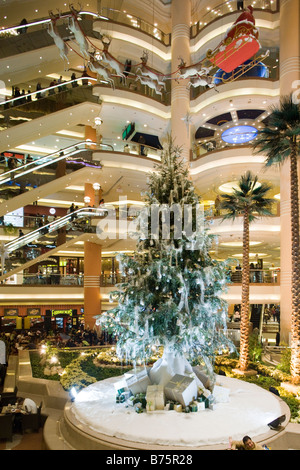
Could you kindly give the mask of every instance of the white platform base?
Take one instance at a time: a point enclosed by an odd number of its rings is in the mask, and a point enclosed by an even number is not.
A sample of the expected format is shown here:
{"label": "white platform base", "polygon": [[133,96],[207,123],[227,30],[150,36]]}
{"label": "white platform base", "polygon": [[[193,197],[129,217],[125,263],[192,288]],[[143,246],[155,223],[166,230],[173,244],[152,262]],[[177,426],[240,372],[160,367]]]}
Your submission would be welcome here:
{"label": "white platform base", "polygon": [[204,449],[224,449],[228,447],[228,437],[239,440],[245,435],[249,435],[256,442],[266,443],[279,433],[270,429],[267,424],[282,415],[286,414],[286,420],[281,427],[282,431],[288,423],[290,418],[290,411],[286,404],[275,395],[257,386],[243,381],[222,376],[217,376],[217,384],[230,389],[229,401],[225,403],[217,403],[214,410],[200,411],[196,413],[178,413],[174,411],[160,411],[137,414],[132,407],[115,403],[115,389],[113,383],[120,378],[114,378],[105,380],[92,385],[81,391],[73,403],[69,402],[65,407],[63,419],[60,424],[61,436],[72,448],[80,450],[91,449],[101,449],[105,450],[120,449],[162,450],[183,449],[189,450]]}

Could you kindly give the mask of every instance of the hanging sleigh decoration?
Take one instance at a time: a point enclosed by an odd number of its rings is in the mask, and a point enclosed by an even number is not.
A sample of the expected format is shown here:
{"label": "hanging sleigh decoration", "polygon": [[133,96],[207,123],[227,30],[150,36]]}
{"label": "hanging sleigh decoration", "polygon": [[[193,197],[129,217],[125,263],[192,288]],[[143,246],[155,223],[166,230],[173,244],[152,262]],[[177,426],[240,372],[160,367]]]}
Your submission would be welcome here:
{"label": "hanging sleigh decoration", "polygon": [[258,38],[258,31],[255,25],[255,21],[252,13],[253,9],[250,5],[246,11],[241,14],[231,28],[227,32],[226,36],[214,51],[208,50],[207,53],[207,58],[212,64],[228,73],[232,71],[255,55],[261,47]]}

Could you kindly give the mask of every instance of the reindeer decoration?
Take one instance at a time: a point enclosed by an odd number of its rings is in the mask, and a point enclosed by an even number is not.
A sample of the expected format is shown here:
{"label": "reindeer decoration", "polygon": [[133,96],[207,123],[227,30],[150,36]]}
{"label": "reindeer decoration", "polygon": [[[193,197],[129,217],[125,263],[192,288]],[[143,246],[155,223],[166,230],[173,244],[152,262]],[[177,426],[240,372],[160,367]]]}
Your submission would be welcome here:
{"label": "reindeer decoration", "polygon": [[148,77],[140,76],[138,75],[136,79],[136,81],[138,80],[142,83],[140,84],[146,85],[155,90],[156,93],[162,96],[162,92],[165,84],[160,84],[160,82],[157,82]]}
{"label": "reindeer decoration", "polygon": [[204,67],[201,62],[187,67],[183,59],[179,57],[180,62],[179,67],[179,78],[185,79],[190,77],[190,81],[187,87],[188,89],[192,86],[194,87],[203,86],[207,86],[211,88],[213,87],[216,91],[218,91],[214,82],[214,78],[208,74],[212,67],[213,66]]}
{"label": "reindeer decoration", "polygon": [[71,15],[69,19],[69,27],[70,31],[74,34],[75,39],[78,45],[79,45],[80,51],[84,58],[88,60],[90,56],[89,54],[88,47],[88,43],[86,38],[83,32],[82,31],[78,21],[78,15],[81,10],[81,6],[80,5],[80,10],[76,10],[73,5],[74,4],[70,4],[69,7],[70,7]]}
{"label": "reindeer decoration", "polygon": [[126,77],[121,69],[119,62],[116,60],[109,54],[108,49],[112,40],[107,37],[109,36],[102,35],[101,40],[103,46],[101,62],[104,62],[104,65],[108,64],[111,68],[113,70],[117,73],[115,74],[119,76],[122,78],[124,85],[126,82]]}
{"label": "reindeer decoration", "polygon": [[88,62],[88,66],[91,71],[95,73],[97,73],[98,76],[102,77],[105,81],[109,82],[113,89],[115,88],[113,79],[111,78],[109,70],[96,60],[93,54],[90,54],[90,59]]}
{"label": "reindeer decoration", "polygon": [[208,75],[208,72],[211,70],[212,66],[208,67],[203,67],[202,63],[200,62],[196,64],[190,66],[186,66],[186,64],[181,57],[179,57],[180,63],[179,65],[178,78],[185,79],[191,77],[196,77],[204,75]]}
{"label": "reindeer decoration", "polygon": [[58,29],[56,23],[59,18],[60,18],[60,14],[56,15],[51,11],[49,11],[49,14],[51,21],[48,26],[48,33],[54,40],[54,41],[60,52],[60,57],[69,64],[69,61],[67,56],[69,51],[68,52],[68,48],[66,44],[59,34]]}
{"label": "reindeer decoration", "polygon": [[201,86],[208,86],[209,88],[213,88],[216,90],[215,91],[219,92],[216,87],[216,85],[214,82],[214,77],[207,75],[201,75],[203,76],[195,77],[191,77],[191,79],[187,87],[188,89],[192,86],[196,88],[196,87]]}
{"label": "reindeer decoration", "polygon": [[141,71],[142,77],[147,77],[153,81],[156,81],[158,85],[159,85],[165,89],[165,83],[164,81],[160,81],[157,74],[149,68],[147,67],[146,66],[148,59],[148,53],[147,51],[143,51],[143,56],[141,57],[142,63],[142,65],[136,69],[136,74]]}

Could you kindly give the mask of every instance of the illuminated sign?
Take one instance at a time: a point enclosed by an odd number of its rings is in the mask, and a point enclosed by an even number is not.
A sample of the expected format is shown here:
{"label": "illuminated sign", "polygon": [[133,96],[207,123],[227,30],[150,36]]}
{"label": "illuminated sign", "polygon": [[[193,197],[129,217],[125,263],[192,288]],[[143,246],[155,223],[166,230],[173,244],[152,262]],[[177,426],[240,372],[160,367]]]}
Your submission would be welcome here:
{"label": "illuminated sign", "polygon": [[40,313],[40,308],[27,308],[27,315],[30,316],[40,316],[41,312]]}
{"label": "illuminated sign", "polygon": [[17,316],[19,312],[18,309],[19,308],[5,308],[4,311],[4,315],[7,316]]}
{"label": "illuminated sign", "polygon": [[135,129],[135,123],[130,123],[124,130],[122,133],[122,140],[127,140],[133,133]]}
{"label": "illuminated sign", "polygon": [[72,315],[72,309],[68,309],[70,310],[52,310],[52,314],[53,316],[62,315]]}
{"label": "illuminated sign", "polygon": [[223,132],[221,137],[223,141],[227,143],[236,144],[243,144],[248,142],[252,140],[256,137],[257,133],[257,129],[256,128],[252,126],[240,125],[241,126],[236,126],[226,130]]}

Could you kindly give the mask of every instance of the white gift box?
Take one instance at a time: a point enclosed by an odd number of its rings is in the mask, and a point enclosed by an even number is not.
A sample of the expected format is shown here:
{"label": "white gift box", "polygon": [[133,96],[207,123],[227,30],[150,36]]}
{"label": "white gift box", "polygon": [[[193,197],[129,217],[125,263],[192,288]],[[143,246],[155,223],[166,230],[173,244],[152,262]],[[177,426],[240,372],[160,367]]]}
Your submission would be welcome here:
{"label": "white gift box", "polygon": [[199,380],[200,380],[204,387],[204,388],[209,389],[211,388],[211,381],[209,377],[204,373],[203,369],[199,366],[193,366],[192,369],[195,374]]}
{"label": "white gift box", "polygon": [[222,386],[215,385],[213,391],[212,395],[213,395],[215,403],[224,403],[229,402],[229,399],[230,389]]}
{"label": "white gift box", "polygon": [[148,385],[146,395],[146,400],[148,405],[149,403],[149,411],[159,410],[163,410],[165,405],[165,398],[164,387],[161,385]]}
{"label": "white gift box", "polygon": [[125,389],[123,390],[128,391],[128,388],[127,383],[125,377],[120,380],[114,383],[114,385],[116,392],[117,392],[122,389]]}
{"label": "white gift box", "polygon": [[205,409],[205,402],[199,402],[197,403],[198,407],[198,411],[204,411]]}
{"label": "white gift box", "polygon": [[146,393],[147,387],[151,384],[150,380],[148,376],[147,370],[148,369],[144,368],[143,369],[137,370],[130,376],[126,378],[126,385],[128,388],[132,393],[134,395],[138,393]]}
{"label": "white gift box", "polygon": [[175,401],[180,403],[184,406],[188,406],[191,402],[197,398],[197,385],[196,380],[190,377],[178,374],[175,374],[171,379],[165,386],[165,393],[167,398]]}

